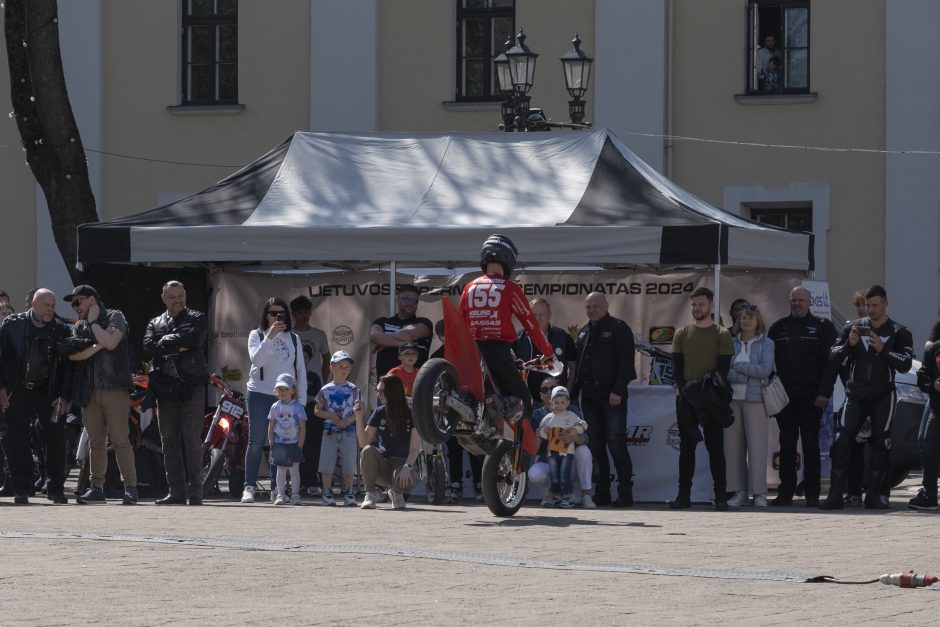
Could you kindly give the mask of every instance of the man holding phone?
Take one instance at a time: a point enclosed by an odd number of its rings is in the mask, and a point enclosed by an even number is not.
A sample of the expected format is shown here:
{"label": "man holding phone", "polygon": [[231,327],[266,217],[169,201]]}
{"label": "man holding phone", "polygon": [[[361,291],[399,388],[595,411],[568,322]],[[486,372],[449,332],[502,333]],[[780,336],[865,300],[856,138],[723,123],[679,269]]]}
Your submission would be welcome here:
{"label": "man holding phone", "polygon": [[883,287],[875,285],[866,290],[865,295],[868,316],[854,321],[846,326],[830,353],[832,364],[846,367],[846,401],[832,448],[832,467],[829,497],[819,505],[823,509],[840,509],[844,507],[843,497],[851,451],[857,435],[866,418],[871,420],[871,435],[868,441],[871,448],[869,482],[864,504],[866,509],[889,509],[890,505],[879,498],[880,488],[887,468],[890,445],[890,428],[896,400],[895,372],[909,372],[913,358],[913,340],[909,329],[887,317],[887,296]]}

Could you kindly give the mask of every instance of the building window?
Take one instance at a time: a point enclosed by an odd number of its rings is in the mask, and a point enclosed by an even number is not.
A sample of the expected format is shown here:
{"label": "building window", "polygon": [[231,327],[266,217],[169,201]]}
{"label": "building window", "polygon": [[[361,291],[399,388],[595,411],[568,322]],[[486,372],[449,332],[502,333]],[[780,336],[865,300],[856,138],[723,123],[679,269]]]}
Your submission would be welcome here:
{"label": "building window", "polygon": [[182,103],[188,105],[236,104],[238,99],[237,86],[238,75],[237,54],[237,0],[183,0],[182,23]]}
{"label": "building window", "polygon": [[796,232],[813,232],[812,204],[808,203],[798,203],[794,205],[782,206],[776,203],[748,203],[752,220]]}
{"label": "building window", "polygon": [[515,19],[515,0],[457,0],[457,72],[456,99],[465,101],[502,100],[498,87],[492,60],[505,50],[504,43],[514,35]]}
{"label": "building window", "polygon": [[756,94],[808,93],[810,85],[810,63],[809,2],[805,0],[800,1],[780,0],[749,0],[748,8],[749,13],[747,93]]}

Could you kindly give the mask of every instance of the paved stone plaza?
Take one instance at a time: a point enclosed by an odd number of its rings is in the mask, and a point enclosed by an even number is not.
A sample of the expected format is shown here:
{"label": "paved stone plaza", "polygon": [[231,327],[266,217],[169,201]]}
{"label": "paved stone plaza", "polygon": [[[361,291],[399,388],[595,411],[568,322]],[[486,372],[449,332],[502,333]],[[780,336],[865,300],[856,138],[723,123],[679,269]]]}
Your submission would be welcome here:
{"label": "paved stone plaza", "polygon": [[674,513],[662,505],[643,505],[627,510],[551,510],[525,506],[514,519],[497,519],[480,503],[444,506],[412,505],[407,511],[392,511],[386,503],[374,511],[322,506],[312,499],[302,506],[242,505],[220,497],[201,508],[140,506],[53,506],[38,498],[28,507],[13,506],[10,499],[0,499],[0,624],[74,625],[95,622],[120,625],[185,624],[522,624],[713,624],[866,623],[935,624],[940,610],[940,591],[901,589],[880,584],[848,585],[801,583],[804,576],[831,575],[850,582],[908,569],[935,574],[940,570],[940,556],[935,547],[940,516],[908,511],[904,506],[914,482],[893,494],[893,510],[885,514],[853,510],[829,514],[798,505],[779,511],[742,510],[719,514],[704,506]]}

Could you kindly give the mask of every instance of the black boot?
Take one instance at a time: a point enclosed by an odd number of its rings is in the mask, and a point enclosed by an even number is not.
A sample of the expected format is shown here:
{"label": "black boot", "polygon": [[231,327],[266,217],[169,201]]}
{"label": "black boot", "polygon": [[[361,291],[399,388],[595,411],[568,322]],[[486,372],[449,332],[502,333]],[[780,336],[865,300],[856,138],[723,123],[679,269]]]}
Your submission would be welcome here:
{"label": "black boot", "polygon": [[623,508],[632,507],[634,504],[632,489],[633,484],[631,483],[619,484],[618,487],[618,498],[610,504],[611,506],[617,508]]}
{"label": "black boot", "polygon": [[844,472],[833,469],[830,474],[830,487],[829,494],[825,500],[818,504],[818,508],[825,510],[839,510],[844,509],[843,491],[845,474]]}
{"label": "black boot", "polygon": [[680,488],[679,492],[675,499],[669,502],[669,509],[687,509],[692,507],[690,496],[690,489],[686,490]]}

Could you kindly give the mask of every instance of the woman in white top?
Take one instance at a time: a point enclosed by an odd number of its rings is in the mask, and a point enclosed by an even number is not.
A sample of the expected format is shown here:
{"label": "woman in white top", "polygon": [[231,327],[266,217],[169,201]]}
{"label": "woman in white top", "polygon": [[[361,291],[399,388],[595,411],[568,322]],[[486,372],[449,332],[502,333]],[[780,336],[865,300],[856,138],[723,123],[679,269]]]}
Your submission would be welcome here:
{"label": "woman in white top", "polygon": [[265,302],[259,327],[251,331],[248,340],[248,348],[251,364],[247,389],[247,399],[249,418],[249,436],[246,455],[244,491],[241,501],[247,503],[254,502],[254,492],[267,434],[268,416],[271,407],[277,399],[273,392],[278,375],[286,373],[294,377],[298,398],[306,398],[307,381],[302,346],[296,334],[290,331],[290,316],[287,304],[280,298],[272,297]]}
{"label": "woman in white top", "polygon": [[766,337],[763,319],[756,305],[746,304],[742,307],[736,323],[737,330],[733,338],[735,352],[728,377],[734,392],[731,408],[735,419],[732,425],[724,430],[724,448],[727,472],[727,489],[735,493],[727,504],[732,507],[739,507],[749,503],[748,494],[753,495],[755,507],[767,508],[768,417],[765,412],[762,399],[762,390],[773,370],[775,356],[774,343]]}

